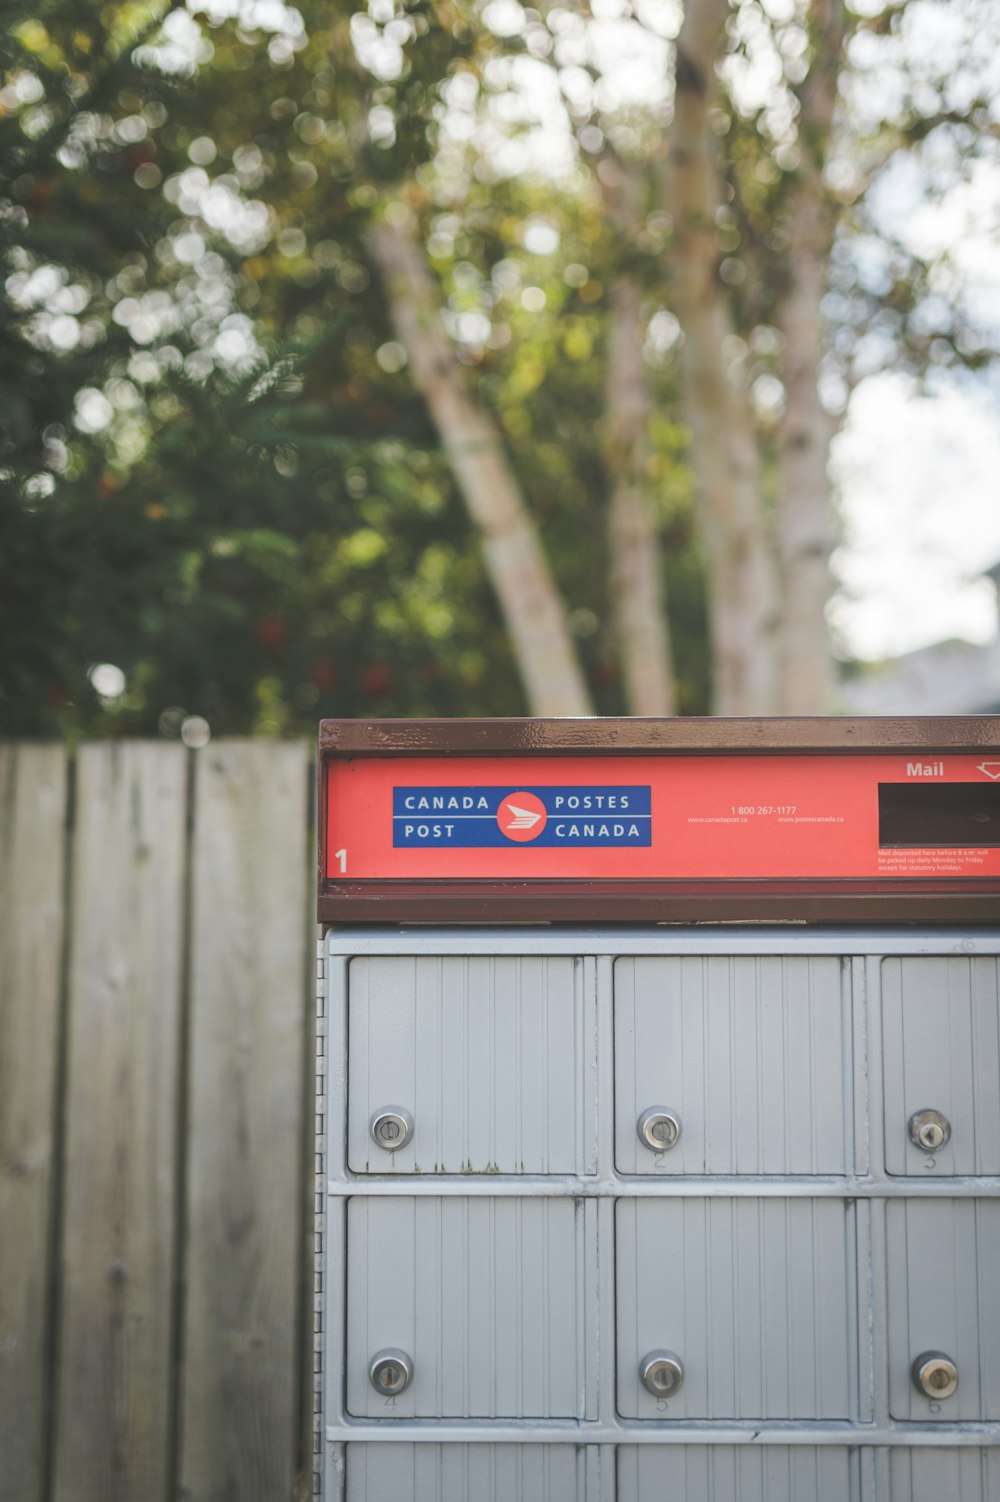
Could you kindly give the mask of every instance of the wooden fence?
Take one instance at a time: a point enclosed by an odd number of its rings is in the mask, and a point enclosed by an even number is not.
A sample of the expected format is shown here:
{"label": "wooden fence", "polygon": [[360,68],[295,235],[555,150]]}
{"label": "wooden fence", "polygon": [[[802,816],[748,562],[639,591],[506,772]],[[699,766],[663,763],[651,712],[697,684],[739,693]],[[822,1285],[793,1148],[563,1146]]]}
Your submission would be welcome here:
{"label": "wooden fence", "polygon": [[281,1502],[308,1493],[311,1466],[306,1335],[312,1115],[309,1080],[315,931],[311,924],[311,755],[304,744],[232,741],[189,753],[176,744],[85,744],[71,761],[60,745],[0,745],[0,1502]]}

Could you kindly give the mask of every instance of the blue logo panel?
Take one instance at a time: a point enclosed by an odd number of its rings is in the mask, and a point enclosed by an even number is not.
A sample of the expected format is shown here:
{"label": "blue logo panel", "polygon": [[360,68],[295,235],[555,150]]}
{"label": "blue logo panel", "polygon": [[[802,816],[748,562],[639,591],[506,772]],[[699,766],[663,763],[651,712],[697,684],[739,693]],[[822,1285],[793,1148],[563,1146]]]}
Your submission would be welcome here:
{"label": "blue logo panel", "polygon": [[651,791],[650,785],[577,786],[397,787],[393,789],[393,847],[398,848],[496,848],[530,844],[540,848],[613,848],[651,846],[652,838]]}

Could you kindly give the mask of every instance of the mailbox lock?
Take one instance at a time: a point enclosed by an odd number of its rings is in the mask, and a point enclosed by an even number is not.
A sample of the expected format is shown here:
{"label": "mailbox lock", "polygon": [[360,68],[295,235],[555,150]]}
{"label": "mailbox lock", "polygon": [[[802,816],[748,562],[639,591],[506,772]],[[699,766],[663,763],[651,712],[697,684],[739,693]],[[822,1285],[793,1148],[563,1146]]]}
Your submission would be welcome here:
{"label": "mailbox lock", "polygon": [[400,1395],[409,1385],[413,1375],[413,1362],[404,1352],[394,1349],[384,1349],[374,1354],[369,1367],[369,1378],[372,1386],[380,1395],[388,1397]]}
{"label": "mailbox lock", "polygon": [[405,1108],[394,1106],[389,1106],[381,1109],[372,1116],[370,1124],[370,1132],[376,1146],[393,1153],[402,1148],[411,1140],[414,1129],[413,1118]]}
{"label": "mailbox lock", "polygon": [[676,1394],[682,1386],[684,1374],[681,1360],[674,1353],[664,1350],[657,1350],[647,1354],[640,1363],[640,1376],[645,1387],[656,1398],[667,1398]]}
{"label": "mailbox lock", "polygon": [[681,1136],[681,1123],[677,1114],[665,1107],[651,1107],[642,1113],[637,1123],[637,1130],[640,1141],[648,1148],[655,1152],[667,1151],[675,1146]]}
{"label": "mailbox lock", "polygon": [[928,1153],[936,1152],[947,1144],[951,1136],[951,1124],[943,1114],[935,1110],[928,1109],[917,1112],[911,1116],[908,1125],[910,1139],[915,1146]]}
{"label": "mailbox lock", "polygon": [[914,1360],[911,1371],[914,1384],[924,1395],[931,1399],[938,1400],[946,1399],[953,1395],[959,1384],[957,1368],[952,1360],[941,1352],[929,1351],[921,1354]]}

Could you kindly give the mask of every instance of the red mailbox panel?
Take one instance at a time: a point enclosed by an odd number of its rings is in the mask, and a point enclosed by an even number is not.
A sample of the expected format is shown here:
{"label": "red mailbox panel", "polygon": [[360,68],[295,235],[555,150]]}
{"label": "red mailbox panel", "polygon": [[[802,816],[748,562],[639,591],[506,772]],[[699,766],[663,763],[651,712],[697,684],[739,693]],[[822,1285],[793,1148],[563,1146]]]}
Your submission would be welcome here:
{"label": "red mailbox panel", "polygon": [[320,876],[320,919],[346,921],[627,921],[807,917],[818,920],[920,918],[994,922],[1000,910],[1000,721],[992,717],[916,721],[782,720],[323,722],[321,741],[322,857]]}

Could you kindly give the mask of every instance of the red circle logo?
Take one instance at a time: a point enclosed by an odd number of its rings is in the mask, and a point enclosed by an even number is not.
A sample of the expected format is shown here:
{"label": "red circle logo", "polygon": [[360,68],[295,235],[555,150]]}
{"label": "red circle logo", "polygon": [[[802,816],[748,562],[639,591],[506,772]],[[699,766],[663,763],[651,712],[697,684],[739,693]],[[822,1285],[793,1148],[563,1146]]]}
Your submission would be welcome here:
{"label": "red circle logo", "polygon": [[502,833],[512,841],[521,843],[535,840],[545,829],[547,821],[547,811],[541,799],[529,792],[515,792],[503,797],[497,811],[497,822]]}

